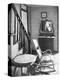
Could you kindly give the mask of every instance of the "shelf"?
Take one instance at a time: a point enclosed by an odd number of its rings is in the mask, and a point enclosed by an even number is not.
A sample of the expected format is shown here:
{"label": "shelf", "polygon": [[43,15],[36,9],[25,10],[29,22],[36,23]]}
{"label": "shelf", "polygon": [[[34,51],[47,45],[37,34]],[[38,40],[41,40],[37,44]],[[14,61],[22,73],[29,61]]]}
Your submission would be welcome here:
{"label": "shelf", "polygon": [[55,38],[55,36],[38,36],[38,38]]}

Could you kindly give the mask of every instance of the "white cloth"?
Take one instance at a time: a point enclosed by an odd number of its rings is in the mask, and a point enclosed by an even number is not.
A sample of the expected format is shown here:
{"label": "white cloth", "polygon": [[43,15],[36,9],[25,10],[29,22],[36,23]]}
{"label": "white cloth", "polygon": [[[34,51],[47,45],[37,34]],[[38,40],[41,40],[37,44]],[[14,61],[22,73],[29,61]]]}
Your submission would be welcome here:
{"label": "white cloth", "polygon": [[41,57],[42,56],[40,47],[38,43],[38,40],[37,39],[33,39],[34,45],[37,52],[39,56],[40,59]]}

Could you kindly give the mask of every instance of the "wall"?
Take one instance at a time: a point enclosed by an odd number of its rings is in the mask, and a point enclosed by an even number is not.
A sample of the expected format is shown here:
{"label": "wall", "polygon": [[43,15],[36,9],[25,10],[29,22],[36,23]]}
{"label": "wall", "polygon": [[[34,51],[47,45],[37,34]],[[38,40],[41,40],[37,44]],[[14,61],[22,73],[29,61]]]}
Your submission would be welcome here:
{"label": "wall", "polygon": [[41,12],[46,11],[47,13],[48,19],[51,20],[52,20],[54,26],[55,36],[56,38],[54,40],[54,50],[57,51],[57,26],[58,28],[57,23],[57,7],[49,6],[36,6],[32,5],[31,8],[31,20],[32,34],[32,38],[36,38],[38,36],[39,32],[40,25],[41,19]]}

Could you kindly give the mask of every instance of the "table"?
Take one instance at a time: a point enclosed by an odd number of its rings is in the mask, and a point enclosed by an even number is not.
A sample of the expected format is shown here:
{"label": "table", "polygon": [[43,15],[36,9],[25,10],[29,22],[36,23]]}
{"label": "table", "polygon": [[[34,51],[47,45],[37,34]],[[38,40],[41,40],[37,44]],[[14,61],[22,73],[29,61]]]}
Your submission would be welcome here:
{"label": "table", "polygon": [[55,36],[39,36],[38,39],[39,45],[42,51],[44,51],[48,49],[51,49],[52,52],[54,52],[54,40]]}
{"label": "table", "polygon": [[[15,75],[16,69],[17,69],[17,67],[20,67],[21,68],[21,75],[22,75],[22,67],[27,67],[28,68],[28,67],[31,63],[34,63],[36,60],[37,56],[31,54],[24,54],[22,55],[22,54],[18,56],[14,59],[14,63],[13,64],[15,66],[14,73],[13,74]],[[29,72],[28,72],[29,73]],[[29,75],[29,74],[28,75]]]}

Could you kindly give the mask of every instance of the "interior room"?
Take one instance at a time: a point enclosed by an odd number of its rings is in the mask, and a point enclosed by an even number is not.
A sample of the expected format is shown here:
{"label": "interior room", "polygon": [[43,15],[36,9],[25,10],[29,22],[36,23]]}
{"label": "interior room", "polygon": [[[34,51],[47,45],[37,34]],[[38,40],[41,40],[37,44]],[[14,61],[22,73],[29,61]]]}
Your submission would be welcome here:
{"label": "interior room", "polygon": [[8,4],[8,75],[11,76],[23,76],[40,75],[49,75],[54,74],[54,75],[59,73],[58,71],[59,67],[58,69],[59,66],[57,58],[59,57],[59,7],[57,6],[41,5],[36,5],[20,4]]}

